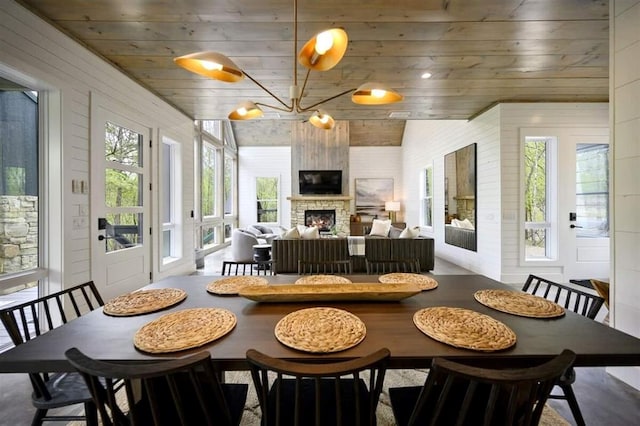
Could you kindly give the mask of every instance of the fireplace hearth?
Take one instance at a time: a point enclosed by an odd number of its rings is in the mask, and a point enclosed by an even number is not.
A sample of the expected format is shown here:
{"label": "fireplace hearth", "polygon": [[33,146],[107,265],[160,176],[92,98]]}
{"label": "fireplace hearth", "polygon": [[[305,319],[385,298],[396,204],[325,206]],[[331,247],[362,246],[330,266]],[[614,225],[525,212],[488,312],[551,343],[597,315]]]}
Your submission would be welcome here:
{"label": "fireplace hearth", "polygon": [[305,226],[314,226],[318,227],[320,232],[327,232],[331,230],[331,228],[335,226],[336,222],[336,210],[305,210],[304,215]]}

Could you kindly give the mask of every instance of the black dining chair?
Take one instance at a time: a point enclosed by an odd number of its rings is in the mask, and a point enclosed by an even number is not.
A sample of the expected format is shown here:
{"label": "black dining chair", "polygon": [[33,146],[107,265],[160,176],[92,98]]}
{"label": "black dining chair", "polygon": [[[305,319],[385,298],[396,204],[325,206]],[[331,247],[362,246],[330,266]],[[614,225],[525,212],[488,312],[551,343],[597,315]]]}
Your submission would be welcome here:
{"label": "black dining chair", "polygon": [[275,274],[273,261],[223,261],[221,272],[221,275],[225,276],[238,275],[273,275]]}
{"label": "black dining chair", "polygon": [[[248,388],[248,384],[221,384],[213,366],[210,353],[204,351],[179,359],[140,363],[126,363],[101,361],[88,356],[76,348],[71,348],[65,352],[66,357],[85,379],[101,417],[103,425],[112,426],[181,425],[185,426],[198,425],[235,426],[239,425],[243,414]],[[117,385],[118,381],[123,383],[120,390]]]}
{"label": "black dining chair", "polygon": [[419,425],[468,425],[501,426],[508,425],[529,426],[538,425],[546,400],[557,380],[575,361],[575,355],[572,351],[566,350],[548,362],[532,367],[512,369],[484,368],[466,365],[442,358],[434,358],[424,385],[389,389],[389,395],[394,416],[398,426]]}
{"label": "black dining chair", "polygon": [[351,260],[345,259],[340,260],[312,261],[298,260],[298,275],[321,274],[327,274],[331,275],[338,274],[342,274],[347,275],[352,274],[352,265]]}
{"label": "black dining chair", "polygon": [[[90,281],[46,296],[0,310],[0,318],[13,343],[17,346],[36,338],[60,325],[68,322],[104,305],[103,301],[94,283]],[[76,373],[29,373],[30,380],[33,388],[32,403],[36,410],[32,421],[32,425],[39,425],[46,421],[59,421],[86,420],[88,425],[98,425],[96,408],[82,377]],[[54,416],[49,414],[49,410],[83,403],[85,412],[84,416],[62,415]]]}
{"label": "black dining chair", "polygon": [[[596,295],[592,294],[564,285],[552,281],[535,275],[529,275],[522,289],[524,291],[545,298],[561,305],[570,310],[593,320],[597,315],[605,301],[604,299]],[[574,392],[572,386],[575,381],[576,373],[574,368],[570,368],[559,378],[557,384],[562,389],[562,395],[550,394],[549,399],[562,399],[567,401],[577,425],[586,425]]]}
{"label": "black dining chair", "polygon": [[367,274],[371,274],[402,273],[420,273],[420,264],[418,259],[379,260],[372,260],[366,259],[366,266]]}
{"label": "black dining chair", "polygon": [[248,350],[246,354],[262,414],[261,426],[316,425],[376,425],[375,414],[379,399],[390,354],[389,349],[383,348],[364,357],[346,361],[329,363],[294,362],[274,358],[252,349]]}

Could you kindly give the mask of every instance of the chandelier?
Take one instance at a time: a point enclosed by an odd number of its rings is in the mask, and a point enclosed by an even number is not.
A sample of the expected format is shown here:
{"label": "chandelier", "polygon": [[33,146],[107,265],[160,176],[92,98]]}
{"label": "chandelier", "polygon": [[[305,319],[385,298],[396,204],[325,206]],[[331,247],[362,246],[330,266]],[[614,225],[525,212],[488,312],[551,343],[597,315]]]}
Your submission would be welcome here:
{"label": "chandelier", "polygon": [[[294,56],[293,81],[289,88],[289,102],[284,101],[238,66],[229,58],[221,53],[209,51],[198,52],[175,58],[174,62],[187,70],[200,75],[225,82],[234,83],[241,81],[246,77],[258,86],[275,100],[280,105],[270,105],[258,102],[242,101],[227,117],[231,120],[247,120],[261,117],[263,113],[261,106],[285,112],[305,113],[312,111],[309,122],[319,128],[328,130],[334,127],[335,121],[327,111],[317,108],[325,103],[350,93],[352,101],[357,104],[368,105],[381,105],[401,101],[403,96],[381,83],[367,82],[356,88],[349,89],[308,106],[302,106],[302,100],[308,80],[311,71],[327,71],[336,66],[345,54],[348,42],[347,32],[341,28],[333,28],[320,32],[308,41],[297,54],[297,61],[295,60],[298,38],[297,0],[293,1],[294,37],[293,52]],[[297,64],[298,60],[307,70],[302,87],[298,87]]]}

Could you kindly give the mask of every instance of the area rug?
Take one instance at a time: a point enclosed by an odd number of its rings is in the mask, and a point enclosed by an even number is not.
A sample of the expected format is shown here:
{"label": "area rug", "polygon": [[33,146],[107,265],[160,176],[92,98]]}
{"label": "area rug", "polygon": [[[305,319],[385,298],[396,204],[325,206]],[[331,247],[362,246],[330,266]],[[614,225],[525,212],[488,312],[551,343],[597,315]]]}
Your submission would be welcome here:
{"label": "area rug", "polygon": [[[377,426],[396,426],[393,416],[388,393],[389,387],[412,386],[419,386],[423,385],[427,374],[427,370],[416,370],[412,369],[400,370],[393,369],[386,372],[383,389],[377,411]],[[240,426],[256,426],[260,425],[260,411],[254,387],[250,385],[245,410]],[[570,424],[552,408],[546,404],[539,426],[570,426]],[[251,378],[248,372],[228,372],[226,375],[226,382],[231,383],[252,383]]]}
{"label": "area rug", "polygon": [[[398,370],[393,369],[386,372],[383,389],[377,411],[377,426],[394,426],[395,424],[389,399],[388,392],[389,387],[412,386],[423,385],[427,374],[427,370],[416,370],[412,369]],[[249,372],[226,372],[225,377],[226,383],[249,383],[250,385],[244,412],[240,425],[243,426],[260,426],[260,410],[255,389],[253,386]],[[546,405],[539,425],[544,426],[570,426],[570,424],[552,408]],[[84,422],[69,422],[67,426],[79,426],[84,425]]]}

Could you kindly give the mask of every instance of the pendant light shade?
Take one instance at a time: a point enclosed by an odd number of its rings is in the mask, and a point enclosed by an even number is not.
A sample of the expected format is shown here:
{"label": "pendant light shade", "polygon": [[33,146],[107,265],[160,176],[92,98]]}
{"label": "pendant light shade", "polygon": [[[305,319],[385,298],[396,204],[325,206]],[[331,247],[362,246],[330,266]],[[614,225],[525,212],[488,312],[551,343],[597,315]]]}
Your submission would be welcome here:
{"label": "pendant light shade", "polygon": [[366,105],[380,105],[393,103],[403,100],[403,96],[386,86],[380,83],[367,82],[358,87],[352,95],[352,100],[354,103]]}
{"label": "pendant light shade", "polygon": [[322,110],[317,110],[319,111],[314,112],[309,119],[309,122],[316,127],[321,129],[328,130],[332,129],[335,125],[335,121],[329,114]]}
{"label": "pendant light shade", "polygon": [[176,64],[190,71],[203,76],[226,82],[238,82],[244,78],[244,74],[240,68],[230,59],[226,56],[219,53],[207,51],[190,54],[173,59]]}
{"label": "pendant light shade", "polygon": [[237,106],[227,117],[231,120],[245,120],[262,117],[264,112],[253,102],[249,101],[244,101]]}
{"label": "pendant light shade", "polygon": [[309,69],[319,71],[326,71],[338,64],[346,52],[348,41],[348,37],[346,31],[341,28],[333,28],[317,34],[305,44],[298,54],[298,59],[301,64]]}

